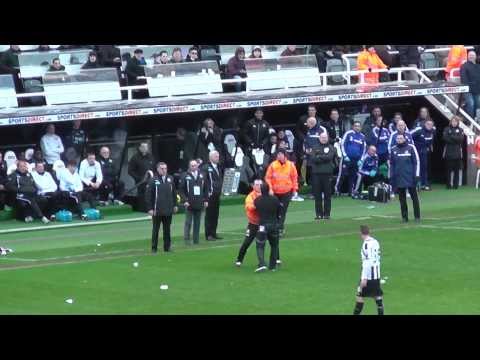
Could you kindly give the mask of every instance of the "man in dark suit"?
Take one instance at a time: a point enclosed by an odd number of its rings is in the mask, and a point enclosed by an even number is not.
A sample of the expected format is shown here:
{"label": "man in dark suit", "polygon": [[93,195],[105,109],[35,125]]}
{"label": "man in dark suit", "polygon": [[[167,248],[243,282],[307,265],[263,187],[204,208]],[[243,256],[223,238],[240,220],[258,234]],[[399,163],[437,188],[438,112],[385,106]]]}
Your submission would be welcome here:
{"label": "man in dark suit", "polygon": [[209,154],[209,162],[204,165],[204,170],[206,179],[208,195],[208,205],[205,216],[205,235],[207,241],[212,241],[223,238],[217,236],[217,230],[219,214],[220,199],[223,181],[223,169],[220,168],[219,161],[220,157],[218,151],[211,151]]}
{"label": "man in dark suit", "polygon": [[173,177],[167,174],[167,165],[163,162],[159,162],[156,167],[156,171],[153,178],[149,182],[146,189],[145,197],[149,215],[152,216],[153,227],[152,232],[152,252],[156,254],[158,245],[158,240],[160,224],[163,224],[163,232],[164,252],[171,252],[171,233],[170,229],[172,220],[172,215],[178,211],[177,204],[177,195]]}

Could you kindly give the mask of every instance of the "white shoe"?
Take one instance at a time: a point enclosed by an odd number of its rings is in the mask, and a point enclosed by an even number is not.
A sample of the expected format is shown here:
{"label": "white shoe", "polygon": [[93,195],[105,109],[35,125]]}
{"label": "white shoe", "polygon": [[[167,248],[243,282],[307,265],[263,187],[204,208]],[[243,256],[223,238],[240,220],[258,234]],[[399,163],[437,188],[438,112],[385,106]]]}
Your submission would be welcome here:
{"label": "white shoe", "polygon": [[28,223],[33,222],[33,218],[31,216],[27,216],[29,217],[26,217],[24,221],[26,222],[24,223]]}
{"label": "white shoe", "polygon": [[407,191],[407,198],[411,198],[410,192],[409,194]]}
{"label": "white shoe", "polygon": [[395,197],[395,195],[393,192],[390,197],[392,199],[396,198]]}
{"label": "white shoe", "polygon": [[255,273],[263,272],[267,270],[267,267],[266,266],[262,266],[260,267],[255,270]]}
{"label": "white shoe", "polygon": [[45,224],[46,224],[50,223],[50,219],[49,221],[45,216],[43,217],[42,217],[41,221]]}
{"label": "white shoe", "polygon": [[108,205],[110,203],[107,201],[99,201],[99,205],[103,207]]}
{"label": "white shoe", "polygon": [[124,205],[124,202],[123,202],[119,200],[114,200],[113,203],[115,205],[121,206]]}
{"label": "white shoe", "polygon": [[242,264],[242,262],[238,261],[236,263],[235,261],[235,266],[240,267]]}
{"label": "white shoe", "polygon": [[303,198],[298,195],[295,196],[291,198],[293,199],[290,200],[295,201],[301,202],[304,201],[304,198]]}
{"label": "white shoe", "polygon": [[282,263],[282,262],[279,258],[277,261],[276,259],[276,264],[279,265],[283,264]]}

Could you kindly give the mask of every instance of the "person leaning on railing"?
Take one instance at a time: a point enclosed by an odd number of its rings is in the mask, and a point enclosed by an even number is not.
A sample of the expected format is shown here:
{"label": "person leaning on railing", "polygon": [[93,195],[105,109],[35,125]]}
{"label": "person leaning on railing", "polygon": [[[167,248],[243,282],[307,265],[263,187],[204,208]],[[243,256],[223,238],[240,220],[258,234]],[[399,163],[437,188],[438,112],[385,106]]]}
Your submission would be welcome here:
{"label": "person leaning on railing", "polygon": [[[385,69],[388,67],[385,65],[376,52],[374,45],[365,45],[363,51],[359,53],[357,60],[357,70],[367,70],[370,72],[364,74],[364,82],[370,84],[375,84],[379,82],[379,72],[371,72],[372,70]],[[361,75],[359,75],[359,79],[361,79]]]}

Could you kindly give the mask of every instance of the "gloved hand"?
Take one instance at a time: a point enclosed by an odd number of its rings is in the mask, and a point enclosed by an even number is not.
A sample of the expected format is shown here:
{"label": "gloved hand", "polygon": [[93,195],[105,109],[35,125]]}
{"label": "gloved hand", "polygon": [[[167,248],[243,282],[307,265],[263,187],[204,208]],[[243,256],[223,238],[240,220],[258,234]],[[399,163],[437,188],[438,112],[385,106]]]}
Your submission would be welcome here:
{"label": "gloved hand", "polygon": [[371,170],[369,174],[370,177],[375,177],[377,172],[375,171],[377,170]]}
{"label": "gloved hand", "polygon": [[345,156],[344,159],[345,162],[350,162],[350,158],[347,156]]}

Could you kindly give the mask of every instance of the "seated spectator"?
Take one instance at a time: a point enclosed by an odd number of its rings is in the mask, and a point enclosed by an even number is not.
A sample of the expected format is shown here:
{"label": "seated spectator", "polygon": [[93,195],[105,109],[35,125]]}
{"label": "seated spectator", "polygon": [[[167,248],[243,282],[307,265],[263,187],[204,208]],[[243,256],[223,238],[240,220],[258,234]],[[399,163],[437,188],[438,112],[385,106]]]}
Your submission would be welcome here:
{"label": "seated spectator", "polygon": [[52,63],[49,68],[48,71],[50,72],[61,71],[65,71],[65,66],[64,66],[60,63],[60,59],[58,58],[54,58],[52,61]]}
{"label": "seated spectator", "polygon": [[80,163],[79,174],[83,184],[83,191],[90,193],[93,199],[96,199],[99,192],[100,187],[103,181],[103,176],[100,163],[96,160],[95,153],[91,152],[87,152],[87,158]]}
{"label": "seated spectator", "polygon": [[195,154],[199,157],[206,163],[209,159],[209,153],[215,150],[220,152],[221,154],[222,129],[215,125],[215,122],[210,118],[205,119],[202,127],[197,134],[198,138],[198,148]]}
{"label": "seated spectator", "polygon": [[191,62],[200,61],[199,55],[199,51],[197,47],[191,47],[187,56],[186,57],[185,61],[187,62]]}
{"label": "seated spectator", "polygon": [[38,46],[37,51],[43,52],[44,51],[50,51],[51,49],[49,45],[39,45],[39,48]]}
{"label": "seated spectator", "polygon": [[98,61],[96,52],[92,51],[89,54],[88,61],[80,68],[85,69],[90,69],[101,68],[102,66]]}
{"label": "seated spectator", "polygon": [[178,48],[174,48],[172,52],[172,56],[170,62],[171,63],[182,63],[183,61],[182,51],[181,49],[177,47]]}
{"label": "seated spectator", "polygon": [[255,47],[254,45],[251,55],[248,57],[251,59],[261,59],[262,57],[262,50],[260,46],[256,45]]}
{"label": "seated spectator", "polygon": [[120,67],[121,63],[120,50],[113,45],[96,45],[95,50],[97,54],[98,62],[104,67]]}
{"label": "seated spectator", "polygon": [[59,187],[62,193],[63,199],[68,208],[74,213],[80,216],[82,220],[87,220],[87,217],[84,213],[84,209],[82,203],[84,200],[88,201],[91,208],[95,208],[95,204],[93,198],[90,193],[83,191],[83,186],[82,181],[77,170],[77,164],[75,160],[72,160],[67,163],[67,168],[62,170],[58,171],[57,175],[60,184]]}
{"label": "seated spectator", "polygon": [[17,168],[15,172],[9,176],[6,186],[7,190],[16,193],[16,202],[17,218],[23,220],[28,223],[33,221],[34,218],[41,219],[44,224],[46,224],[50,222],[44,215],[37,202],[37,188],[32,176],[28,171],[28,163],[24,160],[19,160],[17,163]]}
{"label": "seated spectator", "polygon": [[[372,70],[385,69],[388,67],[385,65],[376,52],[374,45],[365,45],[363,51],[359,53],[357,60],[357,70],[367,70],[370,72],[363,74],[364,82],[368,84],[377,84],[379,81],[379,72],[371,72]],[[361,77],[359,74],[359,80]]]}
{"label": "seated spectator", "polygon": [[[245,60],[245,51],[243,47],[238,47],[235,52],[235,55],[231,58],[229,60],[227,64],[227,77],[234,79],[238,79],[247,77],[247,71],[246,73],[244,58]],[[242,90],[242,82],[238,82],[234,84],[234,86],[236,91],[239,92]]]}
{"label": "seated spectator", "polygon": [[57,184],[52,176],[49,172],[45,171],[44,163],[36,163],[34,171],[31,172],[33,179],[37,189],[37,202],[40,208],[47,218],[48,218],[52,221],[55,220],[55,213],[60,210],[60,204],[61,200],[60,195]]}
{"label": "seated spectator", "polygon": [[298,49],[297,49],[296,45],[287,45],[287,48],[279,55],[283,57],[288,56],[293,56],[302,55]]}
{"label": "seated spectator", "polygon": [[3,159],[3,155],[4,154],[0,153],[0,211],[4,210],[7,202],[7,195],[6,186],[5,188],[8,179],[7,174],[7,164],[5,160]]}
{"label": "seated spectator", "polygon": [[100,162],[103,177],[103,181],[100,187],[100,204],[106,205],[108,202],[110,193],[114,192],[112,196],[114,205],[123,205],[123,202],[121,200],[124,194],[124,190],[125,186],[123,182],[119,179],[119,171],[118,166],[114,160],[110,156],[110,150],[106,145],[100,148],[99,164]]}
{"label": "seated spectator", "polygon": [[445,78],[448,82],[451,78],[450,74],[453,69],[458,69],[452,72],[453,77],[459,77],[460,75],[459,69],[467,60],[467,52],[466,48],[462,45],[452,45],[450,50],[448,54],[447,62],[445,70]]}
{"label": "seated spectator", "polygon": [[157,53],[153,55],[154,61],[154,65],[163,64],[168,64],[169,62],[168,56],[168,52],[164,50],[163,50],[159,53]]}
{"label": "seated spectator", "polygon": [[144,66],[147,64],[143,56],[143,49],[136,49],[134,52],[134,56],[128,60],[125,70],[127,75],[128,83],[131,85],[143,83],[138,81],[138,77],[145,77]]}
{"label": "seated spectator", "polygon": [[61,138],[55,134],[55,125],[51,123],[47,125],[46,134],[41,138],[40,143],[41,148],[43,153],[43,157],[44,157],[47,163],[47,170],[50,170],[52,165],[55,161],[60,159],[61,155],[64,151],[64,147]]}

